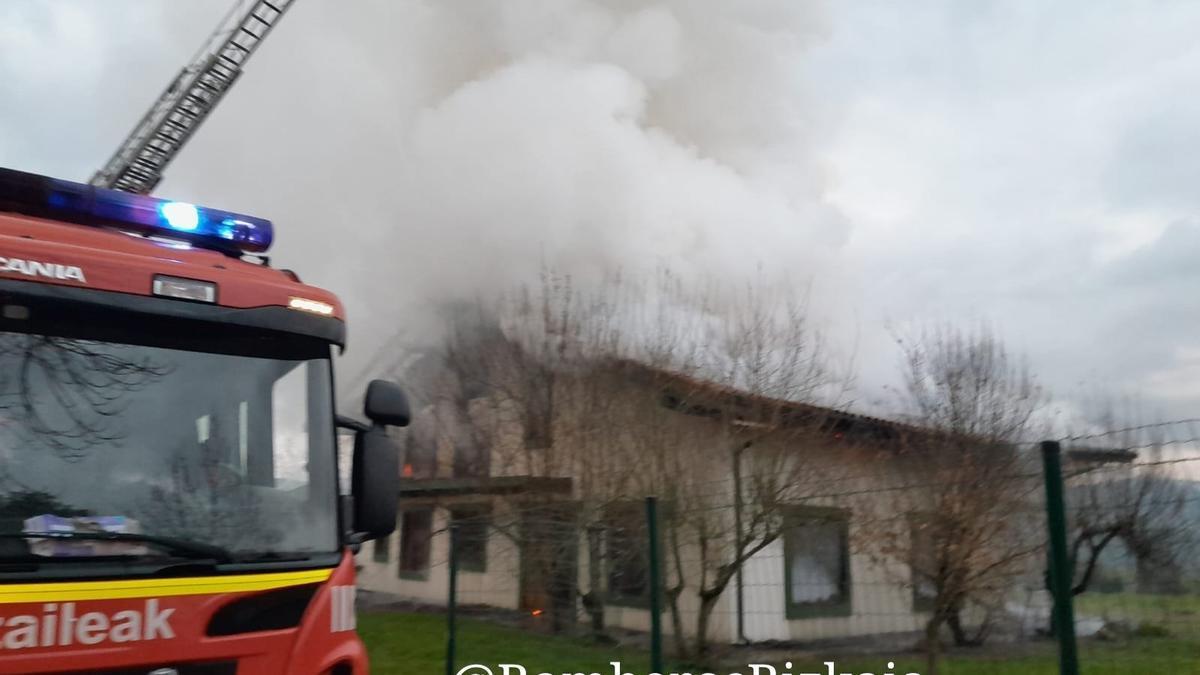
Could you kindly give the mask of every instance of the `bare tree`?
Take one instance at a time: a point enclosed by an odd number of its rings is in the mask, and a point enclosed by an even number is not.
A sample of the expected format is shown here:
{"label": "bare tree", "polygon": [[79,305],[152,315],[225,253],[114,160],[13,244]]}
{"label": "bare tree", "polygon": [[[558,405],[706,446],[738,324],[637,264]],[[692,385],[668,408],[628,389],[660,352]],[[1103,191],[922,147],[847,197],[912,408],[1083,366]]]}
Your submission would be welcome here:
{"label": "bare tree", "polygon": [[1092,480],[1070,491],[1070,552],[1074,570],[1073,595],[1085,593],[1090,589],[1102,557],[1113,545],[1120,544],[1131,554],[1137,566],[1137,583],[1140,591],[1153,593],[1177,590],[1180,577],[1174,573],[1187,552],[1194,546],[1185,512],[1190,497],[1186,484],[1172,477],[1158,466],[1113,467],[1101,472],[1107,476],[1093,476]]}
{"label": "bare tree", "polygon": [[145,355],[138,355],[136,348],[105,344],[92,341],[39,335],[12,334],[0,337],[0,361],[6,365],[0,376],[0,409],[14,427],[13,431],[29,442],[42,445],[65,460],[79,460],[98,445],[117,442],[125,435],[121,424],[126,395],[152,385],[171,372],[171,368]]}
{"label": "bare tree", "polygon": [[[823,467],[808,460],[798,449],[818,443],[826,436],[829,409],[814,407],[813,402],[837,403],[849,381],[834,371],[803,302],[792,295],[759,287],[730,292],[717,288],[683,292],[662,307],[672,318],[655,320],[659,331],[646,349],[647,381],[662,404],[648,407],[627,427],[637,430],[637,443],[653,461],[639,472],[645,490],[663,497],[667,572],[665,594],[680,658],[707,659],[710,655],[710,623],[718,603],[747,561],[779,539],[786,528],[790,509],[810,498]],[[686,631],[680,599],[689,592],[698,600],[694,627]]]}
{"label": "bare tree", "polygon": [[1072,595],[1084,594],[1091,588],[1103,557],[1116,545],[1122,545],[1136,563],[1137,585],[1141,592],[1177,591],[1180,563],[1193,551],[1196,544],[1187,516],[1187,505],[1192,496],[1192,483],[1176,473],[1178,453],[1173,454],[1160,426],[1140,424],[1136,406],[1126,402],[1121,411],[1112,401],[1103,401],[1095,424],[1104,431],[1089,436],[1089,447],[1071,447],[1068,455],[1076,458],[1068,484],[1070,554],[1073,567]]}
{"label": "bare tree", "polygon": [[[572,477],[574,508],[565,509],[524,496],[513,512],[558,519],[586,540],[587,571],[577,592],[596,636],[603,639],[605,610],[614,593],[645,592],[643,573],[638,571],[646,550],[640,498],[656,494],[663,502],[662,531],[667,570],[664,592],[680,654],[708,655],[712,613],[746,560],[779,539],[790,507],[804,500],[819,468],[806,464],[796,446],[823,433],[827,411],[809,404],[837,400],[845,392],[847,380],[832,369],[803,301],[783,289],[688,287],[666,271],[646,281],[614,276],[582,289],[568,276],[545,271],[538,285],[458,308],[445,342],[436,403],[444,437],[457,449],[488,456],[489,465],[481,474]],[[493,525],[517,542],[524,558],[546,558],[538,574],[553,579],[560,550],[539,548],[518,521]],[[697,608],[691,628],[681,600],[692,593]],[[738,489],[732,489],[728,471],[736,465],[744,469]],[[744,519],[739,530],[732,521],[735,511]]]}
{"label": "bare tree", "polygon": [[[874,558],[911,571],[906,583],[929,603],[924,642],[931,672],[936,672],[942,627],[948,627],[957,646],[981,645],[989,631],[993,615],[1016,578],[1025,573],[1042,545],[1031,520],[1038,511],[1035,473],[1021,444],[1038,432],[1038,415],[1047,399],[1024,359],[1013,355],[989,328],[963,330],[944,325],[925,329],[915,340],[897,339],[902,355],[903,390],[899,394],[917,431],[907,437],[905,450],[895,465],[896,475],[913,488],[897,491],[888,508],[891,512],[864,528],[858,545]],[[983,616],[971,630],[966,615],[971,608]]]}
{"label": "bare tree", "polygon": [[[492,527],[512,540],[520,551],[527,578],[548,580],[549,618],[557,631],[573,625],[576,594],[588,612],[594,637],[605,640],[606,585],[604,577],[603,517],[609,504],[626,498],[627,479],[638,467],[622,460],[610,410],[617,402],[602,366],[620,351],[621,332],[614,324],[621,285],[616,279],[586,290],[577,289],[571,277],[545,268],[537,284],[454,307],[440,352],[441,374],[436,379],[433,401],[439,434],[452,449],[451,470],[457,475],[489,476],[510,475],[545,478],[570,477],[575,485],[568,505],[561,495],[522,494],[509,497],[508,519],[494,519]],[[589,575],[579,589],[574,564],[580,534],[586,533]]]}

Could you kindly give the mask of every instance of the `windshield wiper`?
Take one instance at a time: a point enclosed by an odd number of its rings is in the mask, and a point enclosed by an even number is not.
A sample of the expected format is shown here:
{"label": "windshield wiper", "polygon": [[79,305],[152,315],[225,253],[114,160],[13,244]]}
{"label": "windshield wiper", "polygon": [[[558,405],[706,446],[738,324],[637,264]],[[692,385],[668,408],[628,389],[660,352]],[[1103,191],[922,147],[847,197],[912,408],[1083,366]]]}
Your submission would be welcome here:
{"label": "windshield wiper", "polygon": [[238,555],[237,562],[242,563],[275,562],[297,562],[311,560],[313,556],[309,553],[297,552],[298,553],[268,551],[266,552],[252,552]]}
{"label": "windshield wiper", "polygon": [[59,532],[29,532],[0,534],[1,539],[54,539],[143,543],[153,545],[177,556],[192,559],[211,559],[218,563],[232,563],[233,556],[229,551],[218,546],[186,540],[160,536],[134,533],[61,531]]}

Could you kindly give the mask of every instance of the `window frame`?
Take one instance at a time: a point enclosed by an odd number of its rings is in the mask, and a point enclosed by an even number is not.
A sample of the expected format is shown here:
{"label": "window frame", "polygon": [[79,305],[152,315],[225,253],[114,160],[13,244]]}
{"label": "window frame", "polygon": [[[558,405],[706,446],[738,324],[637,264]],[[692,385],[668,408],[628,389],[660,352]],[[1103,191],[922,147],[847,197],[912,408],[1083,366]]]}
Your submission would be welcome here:
{"label": "window frame", "polygon": [[[447,507],[449,512],[450,536],[450,547],[455,558],[457,570],[461,572],[486,573],[488,561],[488,546],[490,537],[493,509],[491,503],[481,503],[459,504]],[[482,528],[482,536],[478,542],[479,547],[480,559],[476,561],[464,560],[461,551],[458,547],[466,543],[462,538],[462,531],[455,526],[465,519],[472,520],[473,525],[479,524]]]}
{"label": "window frame", "polygon": [[[397,578],[419,581],[424,581],[428,579],[432,560],[432,547],[434,516],[435,509],[431,506],[408,508],[401,511],[398,517],[400,521],[400,534],[398,551],[397,570]],[[405,520],[408,515],[426,514],[428,518],[428,524],[427,531],[424,537],[424,556],[423,566],[419,569],[408,569],[405,564],[405,546],[412,536],[411,532],[406,532]]]}
{"label": "window frame", "polygon": [[[644,542],[648,539],[647,524],[645,520],[644,501],[621,501],[608,504],[602,517],[604,529],[604,579],[606,594],[606,604],[618,607],[648,609],[650,605],[649,554]],[[610,553],[613,544],[612,531],[623,524],[637,522],[639,527],[621,529],[636,529],[642,536],[643,546],[639,547],[637,555],[643,568],[644,590],[637,594],[624,593],[615,589],[612,582],[614,570],[614,559]],[[660,553],[659,560],[663,559]]]}
{"label": "window frame", "polygon": [[[787,619],[799,619],[845,617],[853,615],[853,583],[849,539],[850,511],[842,508],[801,505],[787,507],[784,517],[784,528],[781,536],[783,547],[785,615]],[[793,602],[792,597],[792,547],[789,543],[795,529],[807,523],[832,521],[838,524],[841,553],[839,576],[840,595],[832,600],[809,602]]]}

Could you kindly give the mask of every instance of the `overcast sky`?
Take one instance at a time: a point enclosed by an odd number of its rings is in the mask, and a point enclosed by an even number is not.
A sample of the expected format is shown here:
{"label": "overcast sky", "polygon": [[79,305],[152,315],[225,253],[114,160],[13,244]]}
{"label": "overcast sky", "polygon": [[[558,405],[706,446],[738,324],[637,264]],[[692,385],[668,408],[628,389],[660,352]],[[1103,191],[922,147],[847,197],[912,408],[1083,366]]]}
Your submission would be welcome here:
{"label": "overcast sky", "polygon": [[[403,325],[416,301],[523,278],[547,258],[584,272],[616,265],[662,264],[736,279],[762,270],[813,285],[814,303],[843,349],[857,355],[861,407],[884,411],[898,361],[889,333],[936,320],[992,323],[1031,363],[1065,408],[1086,391],[1139,395],[1166,417],[1194,417],[1200,410],[1199,266],[1200,138],[1200,4],[1193,2],[1004,1],[677,2],[556,0],[541,3],[297,1],[231,93],[170,169],[158,193],[275,219],[278,262],[343,295],[350,311],[352,347],[362,358]],[[229,8],[229,2],[9,0],[0,5],[0,165],[86,181]]]}

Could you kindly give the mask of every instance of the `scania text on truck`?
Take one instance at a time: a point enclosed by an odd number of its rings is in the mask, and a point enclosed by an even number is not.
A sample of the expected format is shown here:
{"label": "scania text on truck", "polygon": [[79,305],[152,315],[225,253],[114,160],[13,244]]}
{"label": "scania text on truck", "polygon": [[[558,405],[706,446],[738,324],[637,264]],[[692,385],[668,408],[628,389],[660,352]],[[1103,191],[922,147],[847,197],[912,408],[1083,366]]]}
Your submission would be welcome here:
{"label": "scania text on truck", "polygon": [[[335,415],[331,356],[345,341],[343,310],[336,297],[266,263],[274,226],[261,218],[0,169],[0,673],[79,673],[122,675],[356,675],[368,672],[364,647],[355,632],[355,551],[361,542],[391,532],[396,514],[398,455],[385,427],[408,424],[408,402],[397,386],[377,379],[368,386],[364,401],[365,424]],[[338,427],[354,432],[350,498],[339,496]]]}

